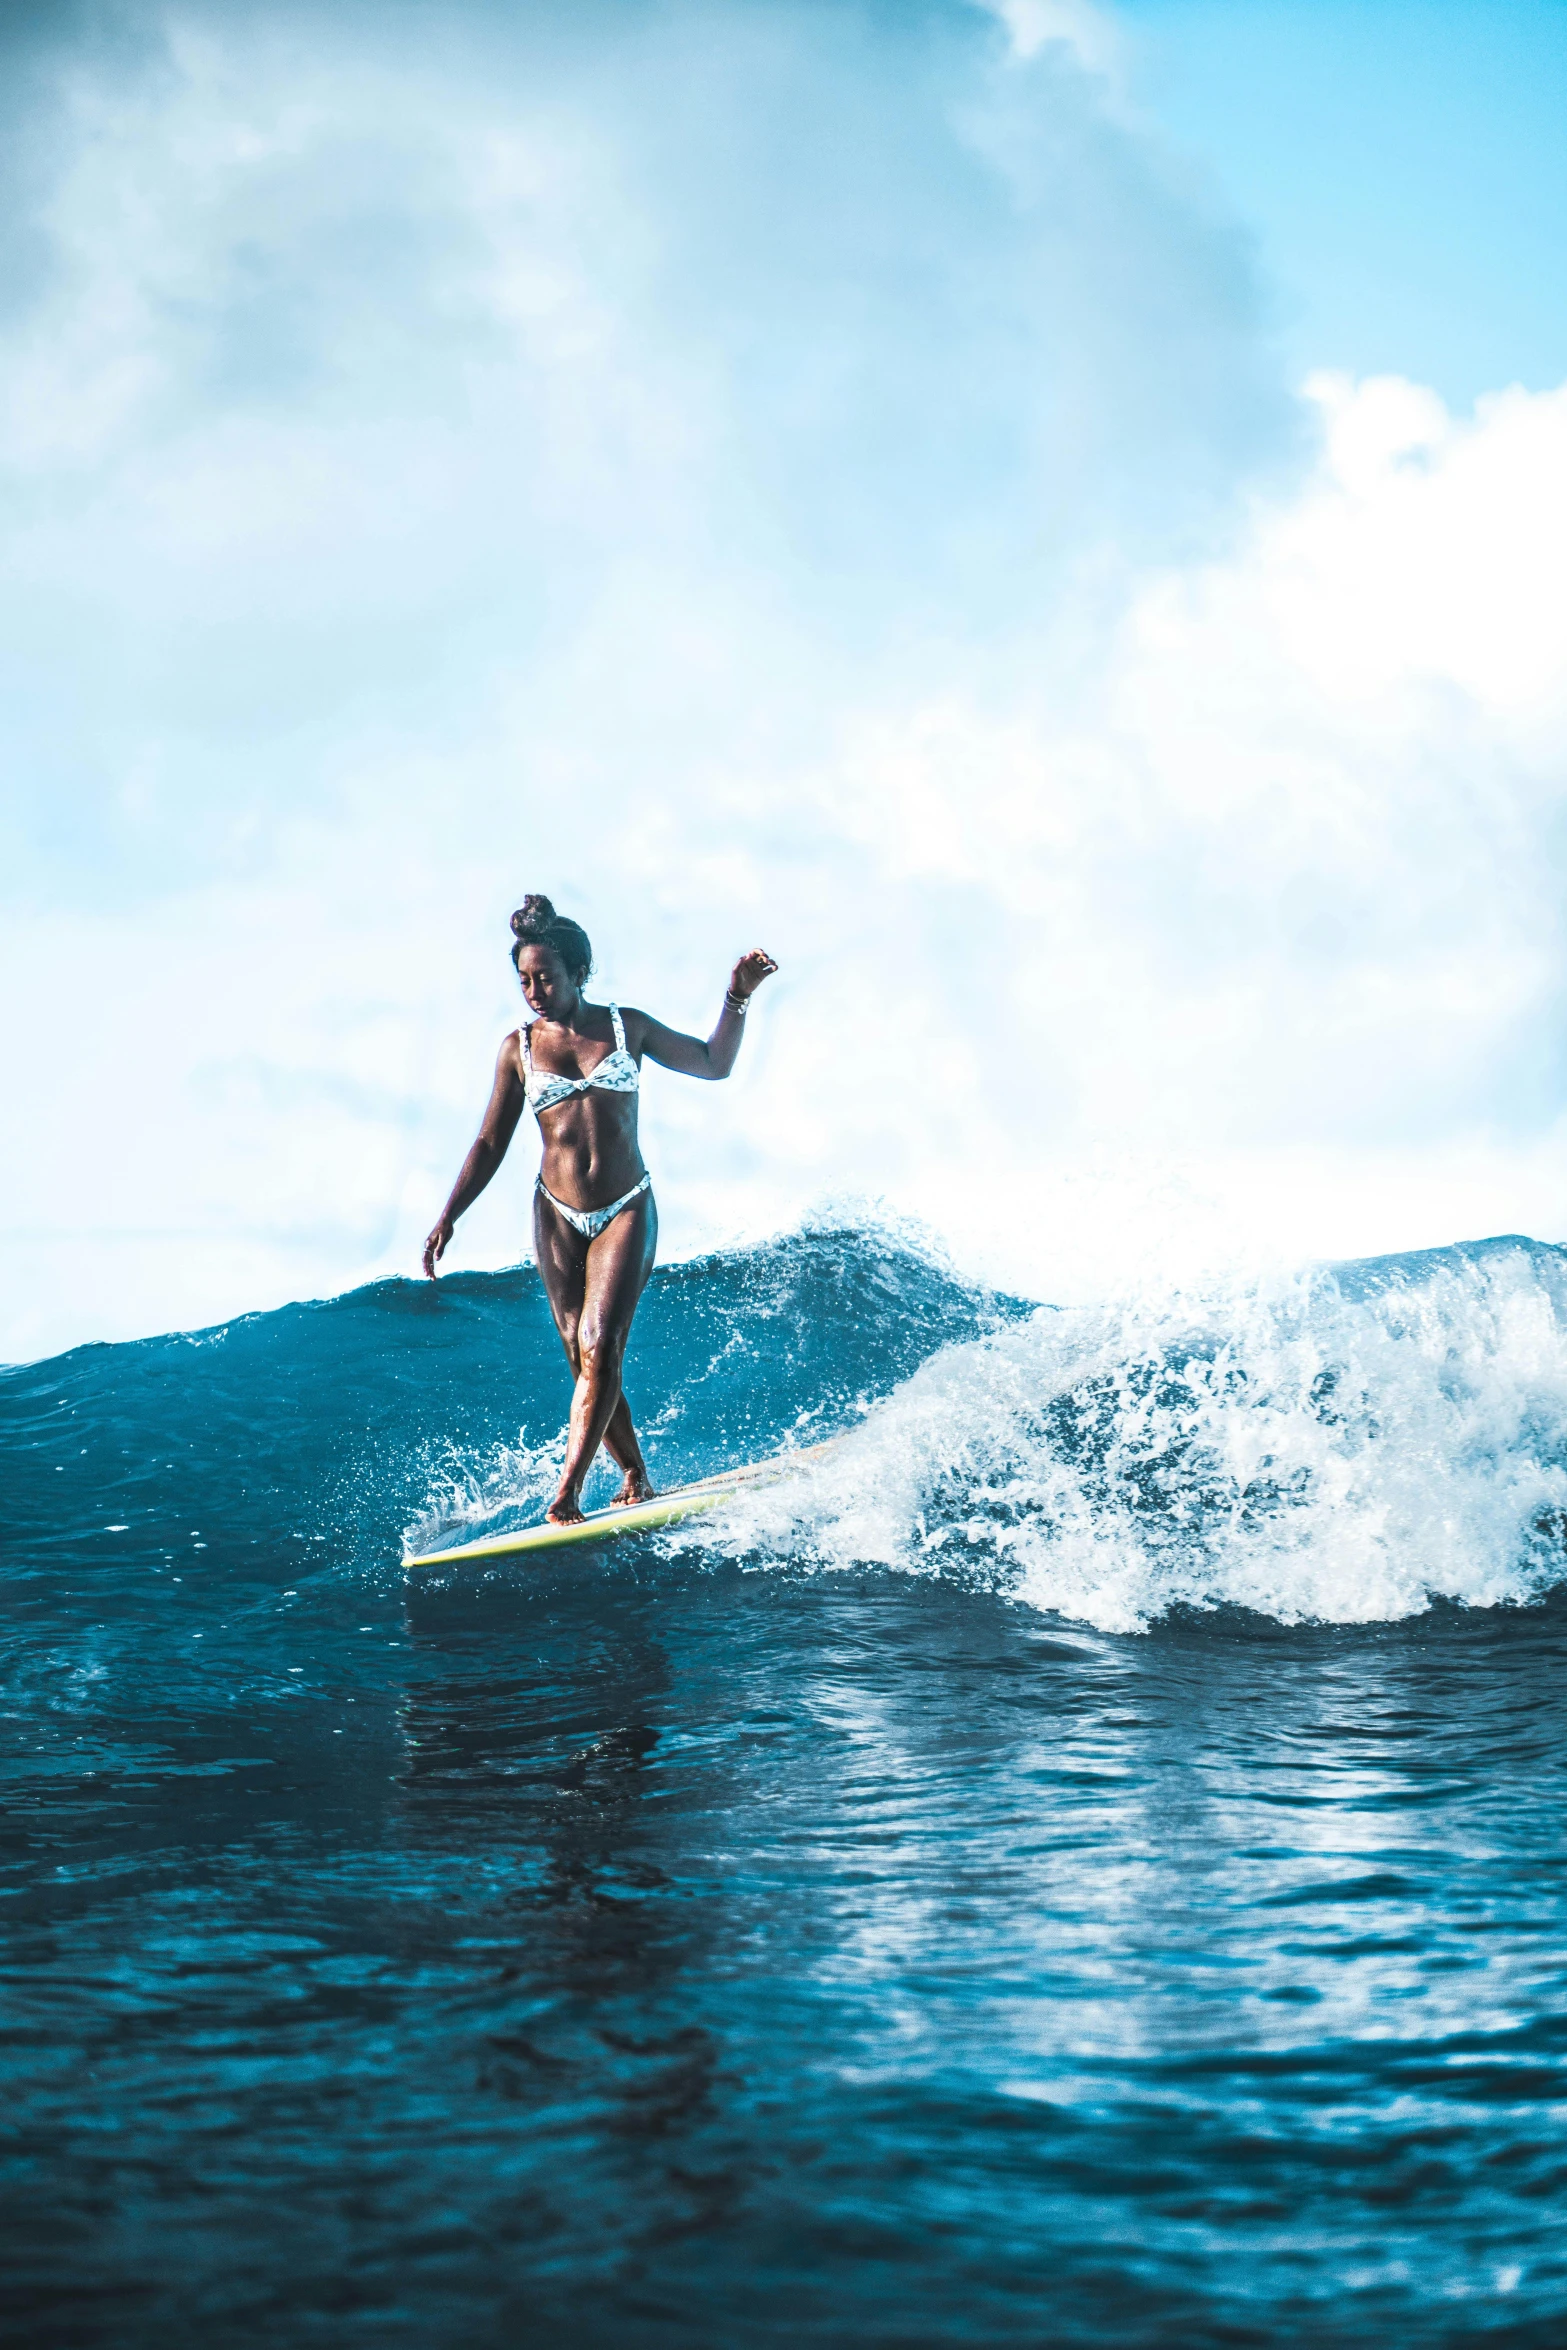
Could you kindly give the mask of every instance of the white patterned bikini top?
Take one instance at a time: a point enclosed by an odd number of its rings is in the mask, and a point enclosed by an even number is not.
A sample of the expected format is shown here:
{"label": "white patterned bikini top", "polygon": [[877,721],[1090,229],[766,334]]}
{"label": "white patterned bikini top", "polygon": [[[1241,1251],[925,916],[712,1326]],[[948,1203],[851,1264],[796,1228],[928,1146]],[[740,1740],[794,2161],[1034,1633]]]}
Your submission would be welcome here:
{"label": "white patterned bikini top", "polygon": [[536,1116],[572,1096],[594,1089],[633,1094],[639,1090],[639,1069],[626,1048],[624,1029],[618,1006],[612,1003],[609,1007],[616,1048],[587,1074],[576,1078],[535,1070],[528,1041],[530,1024],[523,1024],[518,1031],[524,1065],[526,1096]]}

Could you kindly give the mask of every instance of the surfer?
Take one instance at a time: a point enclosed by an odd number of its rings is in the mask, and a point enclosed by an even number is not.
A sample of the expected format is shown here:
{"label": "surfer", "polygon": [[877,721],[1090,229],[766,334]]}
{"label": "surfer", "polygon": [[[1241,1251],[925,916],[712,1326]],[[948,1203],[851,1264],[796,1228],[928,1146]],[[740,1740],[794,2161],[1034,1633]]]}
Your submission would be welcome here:
{"label": "surfer", "polygon": [[677,1073],[714,1081],[728,1077],[737,1056],[751,996],[778,965],[759,948],[743,956],[733,968],[717,1024],[705,1043],[634,1009],[589,1003],[582,991],[593,964],[587,932],[535,893],[511,917],[513,959],[531,1018],[505,1039],[498,1057],[492,1094],[480,1130],[423,1253],[424,1272],[433,1279],[459,1217],[495,1176],[526,1106],[537,1115],[544,1153],[532,1211],[538,1269],[575,1379],[564,1471],[547,1518],[560,1526],[581,1520],[581,1486],[601,1441],[625,1476],[615,1501],[625,1505],[652,1498],[653,1489],[621,1383],[625,1349],[636,1306],[654,1265],[658,1216],[636,1133],[640,1063],[645,1057]]}

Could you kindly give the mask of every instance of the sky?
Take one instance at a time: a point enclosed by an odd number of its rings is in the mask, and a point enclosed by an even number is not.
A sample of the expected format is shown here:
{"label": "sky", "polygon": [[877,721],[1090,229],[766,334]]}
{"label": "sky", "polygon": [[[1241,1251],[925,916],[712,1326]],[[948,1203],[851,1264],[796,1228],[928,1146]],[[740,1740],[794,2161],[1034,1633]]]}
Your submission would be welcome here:
{"label": "sky", "polygon": [[[703,1032],[737,952],[761,942],[781,960],[726,1088],[649,1075],[643,1117],[668,1256],[866,1210],[918,1221],[974,1272],[1061,1299],[1214,1264],[1362,1254],[1511,1230],[1567,1238],[1561,920],[1567,707],[1557,616],[1567,607],[1566,0],[1123,0],[442,0],[65,5],[0,12],[0,143],[9,234],[0,263],[1,966],[7,990],[0,1360],[226,1317],[415,1267],[520,1009],[506,951],[510,908],[542,888],[593,934],[600,992]],[[497,1266],[525,1253],[535,1144],[525,1133],[446,1261]]]}
{"label": "sky", "polygon": [[1517,381],[1544,390],[1567,378],[1567,18],[1562,0],[1309,0],[1298,6],[1251,0],[1128,0],[1119,17],[1137,44],[1137,82],[1152,116],[1243,217],[1259,244],[1287,357],[1300,377],[1314,368],[1409,376],[1465,410],[1481,395]]}

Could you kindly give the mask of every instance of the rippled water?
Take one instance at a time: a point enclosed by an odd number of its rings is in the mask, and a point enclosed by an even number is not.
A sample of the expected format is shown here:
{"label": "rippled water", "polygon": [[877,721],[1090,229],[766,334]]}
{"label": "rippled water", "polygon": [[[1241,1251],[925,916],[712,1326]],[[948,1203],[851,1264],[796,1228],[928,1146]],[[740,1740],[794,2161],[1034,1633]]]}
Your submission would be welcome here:
{"label": "rippled water", "polygon": [[1559,1252],[1505,1243],[1321,1276],[1279,1292],[1090,1316],[1027,1315],[870,1234],[820,1234],[661,1275],[639,1325],[635,1379],[666,1476],[848,1429],[819,1470],[728,1523],[557,1563],[405,1578],[401,1547],[537,1509],[566,1395],[531,1274],[390,1285],[191,1338],[85,1350],[0,1381],[7,1511],[4,2248],[13,2340],[31,2343],[754,2344],[1559,2342],[1567,2337],[1563,1601],[1559,1520],[1567,1332]]}

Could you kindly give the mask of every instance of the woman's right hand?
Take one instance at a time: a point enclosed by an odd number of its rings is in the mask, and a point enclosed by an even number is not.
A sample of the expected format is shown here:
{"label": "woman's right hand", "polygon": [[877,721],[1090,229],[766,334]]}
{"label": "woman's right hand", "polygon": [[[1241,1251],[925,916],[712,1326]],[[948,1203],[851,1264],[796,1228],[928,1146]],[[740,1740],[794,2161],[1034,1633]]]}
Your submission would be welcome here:
{"label": "woman's right hand", "polygon": [[444,1214],[426,1240],[423,1253],[423,1272],[432,1280],[436,1278],[436,1266],[453,1235],[454,1225]]}

